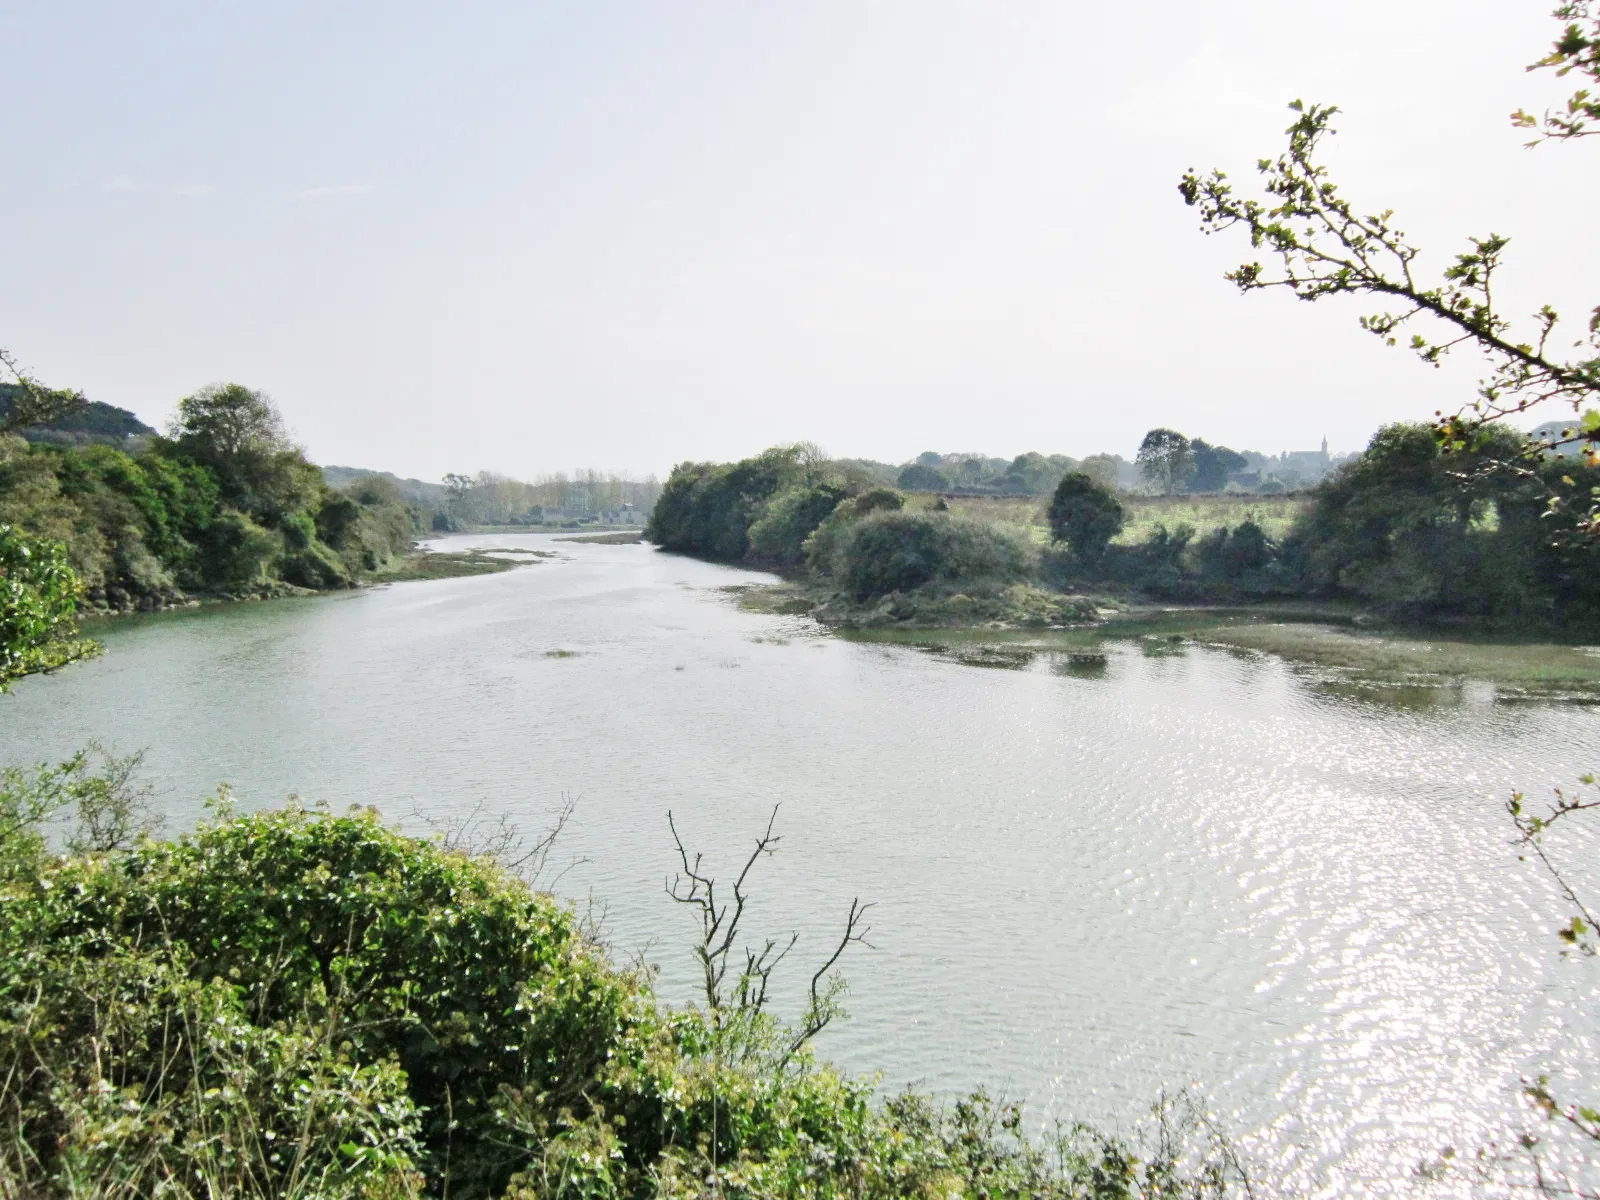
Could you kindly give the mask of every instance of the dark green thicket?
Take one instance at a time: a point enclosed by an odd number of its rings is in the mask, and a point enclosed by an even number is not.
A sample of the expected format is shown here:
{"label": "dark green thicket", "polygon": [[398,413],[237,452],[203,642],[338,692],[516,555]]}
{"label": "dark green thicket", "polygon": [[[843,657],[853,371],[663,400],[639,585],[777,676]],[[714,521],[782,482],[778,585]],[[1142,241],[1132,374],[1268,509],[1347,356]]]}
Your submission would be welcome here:
{"label": "dark green thicket", "polygon": [[422,527],[422,515],[396,497],[368,487],[334,492],[284,435],[271,402],[247,389],[232,385],[204,390],[183,401],[172,439],[146,438],[138,451],[106,444],[30,444],[16,437],[0,439],[0,521],[64,544],[92,607],[118,609],[162,607],[190,593],[261,594],[286,584],[315,589],[344,587],[364,572],[378,571],[405,554]]}
{"label": "dark green thicket", "polygon": [[741,560],[750,549],[750,527],[763,516],[766,503],[786,488],[806,481],[798,447],[773,448],[756,457],[729,464],[683,463],[673,469],[652,512],[645,537],[666,549],[724,561]]}
{"label": "dark green thicket", "polygon": [[[1488,426],[1470,447],[1444,451],[1430,425],[1393,425],[1380,430],[1366,450],[1312,490],[1308,507],[1289,535],[1274,541],[1253,518],[1214,530],[1159,526],[1140,542],[1118,543],[1124,507],[1105,480],[1077,471],[1062,476],[1044,512],[1056,549],[1038,556],[1027,544],[991,525],[934,510],[904,511],[902,494],[805,457],[798,448],[776,449],[735,464],[682,464],[670,477],[646,535],[663,547],[713,558],[806,567],[818,580],[833,580],[854,603],[928,587],[987,594],[997,585],[1034,578],[1073,593],[1109,588],[1176,601],[1233,602],[1297,596],[1354,600],[1403,621],[1453,622],[1584,635],[1600,627],[1600,544],[1579,536],[1583,510],[1548,507],[1557,490],[1586,494],[1600,473],[1578,461],[1532,458],[1521,434]],[[1235,465],[1233,452],[1158,429],[1146,441],[1145,466],[1165,473],[1170,488],[1192,465],[1213,475]],[[919,461],[907,473],[934,469]],[[924,611],[907,601],[903,613]]]}
{"label": "dark green thicket", "polygon": [[1312,490],[1305,514],[1281,542],[1274,542],[1253,520],[1200,533],[1188,525],[1160,527],[1138,544],[1102,542],[1117,525],[1114,498],[1097,493],[1077,475],[1065,478],[1050,509],[1053,538],[1068,545],[1069,554],[1046,557],[1047,572],[1061,587],[1078,588],[1113,585],[1156,597],[1195,601],[1249,600],[1273,596],[1305,596],[1357,600],[1400,620],[1470,622],[1497,627],[1579,633],[1600,627],[1600,546],[1576,534],[1582,516],[1548,508],[1556,485],[1584,492],[1600,475],[1590,466],[1526,456],[1527,444],[1515,431],[1488,426],[1471,449],[1444,452],[1430,425],[1392,425],[1378,431],[1366,451]]}
{"label": "dark green thicket", "polygon": [[[97,443],[124,445],[131,439],[153,436],[156,431],[142,422],[130,411],[101,402],[85,401],[66,412],[39,423],[25,426],[18,430],[27,440],[74,445]],[[27,389],[20,383],[0,384],[0,426],[5,425],[15,412],[28,402]]]}
{"label": "dark green thicket", "polygon": [[[1525,444],[1513,430],[1485,428],[1475,450],[1443,454],[1431,426],[1394,424],[1380,431],[1362,456],[1316,490],[1311,507],[1287,547],[1305,589],[1318,594],[1349,594],[1402,616],[1468,618],[1524,627],[1590,628],[1600,619],[1600,546],[1572,535],[1577,517],[1560,511],[1546,515],[1549,498],[1561,478],[1597,477],[1594,469],[1560,461],[1518,460]],[[1516,462],[1520,471],[1488,469],[1497,459]]]}
{"label": "dark green thicket", "polygon": [[1108,486],[1086,474],[1070,473],[1063,477],[1053,494],[1047,512],[1052,541],[1065,544],[1078,562],[1087,566],[1098,564],[1111,540],[1121,531],[1124,520],[1124,509]]}
{"label": "dark green thicket", "polygon": [[1159,1138],[1148,1155],[1079,1127],[1039,1146],[1023,1135],[1020,1110],[978,1096],[946,1113],[911,1095],[878,1107],[867,1084],[848,1080],[810,1058],[774,1054],[788,1040],[765,1012],[668,1012],[653,1001],[644,978],[616,969],[578,932],[572,913],[491,862],[398,834],[369,812],[340,817],[295,810],[222,818],[180,839],[74,858],[51,858],[28,823],[50,814],[49,788],[72,775],[42,771],[35,782],[13,771],[0,788],[0,834],[0,1194],[54,1197],[634,1197],[726,1195],[732,1197],[1105,1197],[1224,1194],[1238,1175],[1227,1149],[1190,1115],[1198,1173],[1181,1180],[1182,1141]]}
{"label": "dark green thicket", "polygon": [[856,600],[868,600],[895,592],[909,591],[930,583],[1007,582],[1021,579],[1032,572],[1031,550],[1022,540],[986,524],[940,512],[887,512],[876,512],[851,524],[841,536],[834,552],[833,575]]}

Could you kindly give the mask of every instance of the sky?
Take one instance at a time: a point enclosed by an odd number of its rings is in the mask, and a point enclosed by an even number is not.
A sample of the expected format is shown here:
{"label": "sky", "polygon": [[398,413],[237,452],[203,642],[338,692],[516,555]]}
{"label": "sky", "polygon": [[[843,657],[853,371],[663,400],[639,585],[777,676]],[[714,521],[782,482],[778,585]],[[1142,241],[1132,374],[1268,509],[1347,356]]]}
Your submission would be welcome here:
{"label": "sky", "polygon": [[1160,425],[1240,448],[1358,450],[1380,424],[1454,410],[1469,397],[1481,364],[1470,355],[1434,371],[1358,329],[1359,303],[1300,304],[1278,292],[1240,297],[1221,272],[1252,256],[1239,238],[1203,237],[1175,187],[1185,168],[1221,166],[1245,184],[1257,159],[1280,150],[1294,97],[1343,108],[1327,157],[1346,193],[1367,209],[1392,208],[1435,270],[1473,234],[1512,235],[1501,294],[1518,314],[1550,301],[1578,329],[1597,300],[1580,283],[1600,276],[1590,211],[1597,161],[1586,143],[1525,148],[1507,113],[1544,108],[1572,89],[1546,72],[1523,72],[1555,36],[1549,0],[1226,0],[1094,5],[996,0],[820,0],[641,3],[129,3],[9,0],[0,9],[8,89],[0,120],[7,185],[0,189],[0,339],[36,376],[165,424],[178,398],[211,381],[237,381],[270,394],[312,459],[434,479],[449,471],[533,474],[584,467],[664,475],[676,461],[738,458],[779,442],[812,441],[832,454],[900,462],[924,450],[1132,455],[1144,431]]}

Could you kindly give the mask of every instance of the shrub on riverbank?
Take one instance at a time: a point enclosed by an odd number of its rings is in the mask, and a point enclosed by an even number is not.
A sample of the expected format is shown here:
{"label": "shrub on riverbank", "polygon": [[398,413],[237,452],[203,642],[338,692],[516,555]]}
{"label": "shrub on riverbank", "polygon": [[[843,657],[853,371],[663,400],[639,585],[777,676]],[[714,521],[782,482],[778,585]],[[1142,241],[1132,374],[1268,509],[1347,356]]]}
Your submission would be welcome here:
{"label": "shrub on riverbank", "polygon": [[[878,1106],[868,1084],[774,1049],[788,1043],[767,1013],[672,1011],[655,1003],[645,977],[615,968],[580,932],[571,911],[490,861],[397,833],[368,811],[340,817],[298,809],[218,818],[184,837],[79,857],[52,857],[29,824],[49,815],[49,772],[35,785],[15,773],[3,787],[0,833],[0,1192],[41,1197],[381,1197],[908,1196],[1163,1196],[1184,1161],[1175,1145],[1141,1159],[1128,1144],[1078,1128],[1044,1146],[1027,1142],[1019,1110],[978,1097],[948,1113],[912,1096]],[[1211,1146],[1192,1195],[1224,1195],[1231,1179],[1225,1147]]]}
{"label": "shrub on riverbank", "polygon": [[833,554],[832,575],[858,602],[896,592],[908,592],[930,583],[1012,582],[1028,576],[1033,568],[1033,550],[1019,538],[990,525],[934,511],[889,511],[873,513],[849,525],[840,536]]}

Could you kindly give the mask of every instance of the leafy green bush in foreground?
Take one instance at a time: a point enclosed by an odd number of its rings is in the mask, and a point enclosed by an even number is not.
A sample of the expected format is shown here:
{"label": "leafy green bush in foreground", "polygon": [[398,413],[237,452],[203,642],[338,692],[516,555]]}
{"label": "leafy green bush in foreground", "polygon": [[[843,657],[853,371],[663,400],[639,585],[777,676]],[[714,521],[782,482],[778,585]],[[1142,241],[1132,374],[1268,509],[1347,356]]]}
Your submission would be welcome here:
{"label": "leafy green bush in foreground", "polygon": [[296,809],[219,818],[187,836],[104,853],[54,858],[30,831],[64,776],[45,768],[36,778],[10,773],[0,794],[0,1195],[39,1197],[523,1197],[1206,1196],[1227,1194],[1237,1166],[1209,1133],[1198,1159],[1185,1158],[1166,1123],[1148,1162],[1123,1143],[1077,1128],[1036,1146],[1023,1135],[1020,1111],[979,1095],[947,1112],[914,1095],[876,1104],[871,1087],[819,1064],[759,1008],[711,1013],[658,1006],[644,977],[615,968],[579,930],[571,912],[491,861],[397,833],[368,810],[340,817]]}

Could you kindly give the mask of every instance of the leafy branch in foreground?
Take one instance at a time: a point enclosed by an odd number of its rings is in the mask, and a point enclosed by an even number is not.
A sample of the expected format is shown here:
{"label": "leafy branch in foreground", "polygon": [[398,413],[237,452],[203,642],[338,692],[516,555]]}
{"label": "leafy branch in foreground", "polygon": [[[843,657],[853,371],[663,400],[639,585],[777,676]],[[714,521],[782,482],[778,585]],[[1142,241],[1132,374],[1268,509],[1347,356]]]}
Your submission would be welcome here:
{"label": "leafy branch in foreground", "polygon": [[[1575,71],[1600,83],[1600,15],[1587,0],[1575,0],[1561,5],[1552,14],[1559,19],[1568,22],[1548,55],[1527,67],[1529,71],[1551,68],[1562,78]],[[1543,133],[1528,145],[1532,147],[1545,140],[1560,140],[1597,135],[1600,129],[1588,128],[1588,122],[1600,119],[1600,98],[1587,88],[1580,88],[1568,99],[1564,110],[1546,110],[1542,121],[1520,109],[1511,115],[1513,125],[1520,128],[1543,128]]]}
{"label": "leafy branch in foreground", "polygon": [[[1600,925],[1544,847],[1544,836],[1552,826],[1579,813],[1600,809],[1600,800],[1587,799],[1555,788],[1555,804],[1541,816],[1525,810],[1522,793],[1514,793],[1507,806],[1520,835],[1517,844],[1527,852],[1534,854],[1556,882],[1574,912],[1567,924],[1557,934],[1569,947],[1589,956],[1600,954],[1600,947],[1594,940]],[[1596,775],[1588,774],[1580,777],[1579,782],[1587,786],[1595,785]]]}
{"label": "leafy branch in foreground", "polygon": [[[1207,234],[1243,226],[1254,249],[1266,248],[1278,258],[1275,268],[1251,261],[1225,274],[1243,292],[1282,287],[1306,302],[1342,294],[1380,296],[1396,306],[1361,318],[1361,326],[1391,345],[1419,318],[1433,318],[1435,326],[1411,333],[1408,345],[1423,362],[1437,367],[1448,352],[1465,343],[1476,344],[1490,362],[1489,374],[1480,381],[1477,399],[1453,417],[1442,419],[1439,431],[1448,446],[1472,445],[1480,425],[1526,411],[1549,400],[1565,400],[1577,411],[1600,394],[1600,307],[1595,310],[1586,336],[1575,344],[1577,356],[1566,360],[1555,353],[1551,341],[1560,316],[1548,304],[1537,310],[1529,336],[1520,339],[1494,299],[1494,281],[1509,239],[1495,234],[1470,240],[1472,249],[1457,256],[1438,282],[1424,282],[1418,270],[1419,251],[1394,224],[1393,210],[1364,214],[1344,196],[1315,156],[1339,109],[1296,101],[1289,106],[1298,115],[1288,129],[1289,147],[1280,157],[1259,161],[1268,202],[1237,196],[1224,171],[1203,177],[1190,170],[1179,185],[1186,203],[1198,208]],[[1590,462],[1600,461],[1600,411],[1584,411],[1579,427],[1558,443],[1582,441]]]}
{"label": "leafy branch in foreground", "polygon": [[8,525],[0,523],[0,692],[8,691],[10,682],[25,675],[50,671],[100,652],[99,644],[79,637],[74,617],[83,590],[81,581],[68,563],[66,549],[60,543],[31,536]]}

